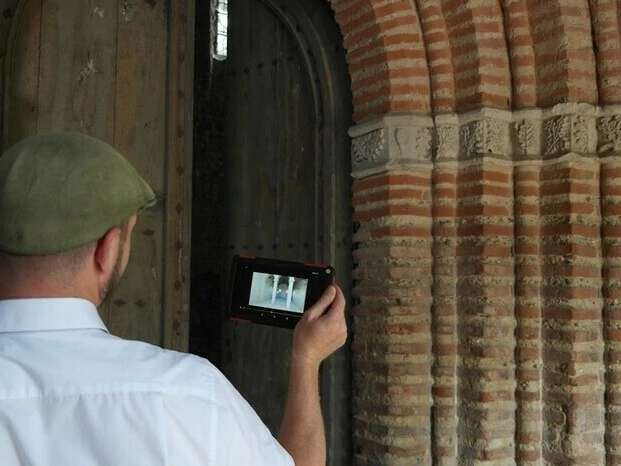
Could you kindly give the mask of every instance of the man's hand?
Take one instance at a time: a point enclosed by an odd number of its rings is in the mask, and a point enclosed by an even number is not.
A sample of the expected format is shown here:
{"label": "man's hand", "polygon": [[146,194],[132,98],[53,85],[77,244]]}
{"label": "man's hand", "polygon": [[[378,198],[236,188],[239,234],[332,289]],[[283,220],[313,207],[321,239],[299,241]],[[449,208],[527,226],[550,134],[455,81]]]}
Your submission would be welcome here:
{"label": "man's hand", "polygon": [[306,311],[296,327],[294,333],[292,358],[294,363],[306,363],[319,365],[325,359],[341,347],[347,341],[347,325],[345,315],[346,301],[340,288],[335,285],[330,285],[318,301]]}
{"label": "man's hand", "polygon": [[292,358],[288,399],[279,437],[281,443],[294,459],[296,466],[326,466],[326,442],[319,395],[319,369],[320,363],[344,344],[347,338],[347,326],[345,316],[345,299],[342,292],[338,286],[332,285],[314,305],[305,312],[294,330]]}

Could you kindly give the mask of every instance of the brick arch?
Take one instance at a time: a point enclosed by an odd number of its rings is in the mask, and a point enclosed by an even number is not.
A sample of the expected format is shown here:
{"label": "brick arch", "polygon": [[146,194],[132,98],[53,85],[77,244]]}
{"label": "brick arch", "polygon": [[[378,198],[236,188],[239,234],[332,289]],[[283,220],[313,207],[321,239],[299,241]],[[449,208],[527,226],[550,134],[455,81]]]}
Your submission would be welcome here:
{"label": "brick arch", "polygon": [[513,2],[504,0],[504,19],[506,27],[506,35],[509,48],[509,55],[511,64],[513,108],[522,108],[535,107],[537,103],[537,80],[535,50],[533,34],[533,19],[529,9],[529,0],[517,0]]}
{"label": "brick arch", "polygon": [[532,26],[532,33],[535,56],[537,88],[537,106],[545,107],[564,102],[578,102],[597,103],[597,88],[589,6],[587,0],[581,0],[570,2],[555,0],[540,2],[529,0],[528,3]]}
{"label": "brick arch", "polygon": [[[557,104],[571,102],[598,103],[595,57],[593,50],[593,43],[591,17],[588,0],[578,0],[571,2],[552,0],[544,2],[529,0],[521,0],[513,1],[503,0],[503,10],[509,48],[513,86],[513,109],[519,109],[537,107],[550,107]],[[593,2],[593,9],[600,13],[599,28],[602,40],[609,40],[611,29],[614,35],[615,23],[609,20],[610,10],[614,10],[614,3],[603,6],[597,2]],[[614,73],[614,67],[603,67],[606,71]]]}
{"label": "brick arch", "polygon": [[453,51],[450,45],[449,31],[443,9],[441,0],[417,1],[421,17],[421,21],[425,42],[430,74],[433,108],[435,113],[455,111],[456,105],[456,91],[455,68],[453,64]]}
{"label": "brick arch", "polygon": [[598,84],[599,92],[599,104],[612,104],[621,102],[621,0],[596,1],[590,0],[590,10],[597,65]]}
{"label": "brick arch", "polygon": [[468,110],[484,106],[507,109],[511,107],[511,79],[502,12],[497,2],[493,0],[474,6],[469,3],[441,0],[399,0],[395,1],[375,0],[331,0],[343,35],[351,74],[354,103],[354,119],[358,122],[388,113],[412,112],[426,114]]}
{"label": "brick arch", "polygon": [[621,102],[621,3],[617,0],[598,1],[580,0],[567,1],[505,0],[466,1],[442,0],[330,0],[343,34],[352,80],[355,121],[359,122],[390,113],[436,114],[467,111],[487,107],[509,110],[552,106],[560,103],[575,102],[609,104]]}
{"label": "brick arch", "polygon": [[[434,100],[433,110],[435,114],[450,111],[466,111],[485,106],[504,109],[511,109],[511,77],[502,11],[497,0],[489,0],[476,2],[458,2],[451,0],[417,0],[421,14],[421,21],[425,26],[425,44],[431,61],[439,51],[446,52],[440,65],[431,67],[431,80],[433,84]],[[453,106],[449,106],[438,94],[446,85],[447,77],[446,72],[451,73],[454,84]]]}
{"label": "brick arch", "polygon": [[352,83],[354,110],[354,118],[357,122],[390,113],[400,113],[409,112],[427,114],[431,111],[429,72],[418,14],[415,4],[409,0],[386,1],[382,0],[331,0],[343,36]]}

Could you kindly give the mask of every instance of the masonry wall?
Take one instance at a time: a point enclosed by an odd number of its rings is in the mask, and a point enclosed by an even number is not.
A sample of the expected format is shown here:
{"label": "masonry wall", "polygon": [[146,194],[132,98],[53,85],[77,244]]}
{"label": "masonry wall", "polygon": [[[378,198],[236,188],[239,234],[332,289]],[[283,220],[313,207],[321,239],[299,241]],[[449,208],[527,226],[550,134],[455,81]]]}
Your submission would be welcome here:
{"label": "masonry wall", "polygon": [[621,1],[571,0],[416,0],[337,0],[332,2],[348,51],[357,126],[351,128],[355,210],[354,403],[356,465],[621,465]]}

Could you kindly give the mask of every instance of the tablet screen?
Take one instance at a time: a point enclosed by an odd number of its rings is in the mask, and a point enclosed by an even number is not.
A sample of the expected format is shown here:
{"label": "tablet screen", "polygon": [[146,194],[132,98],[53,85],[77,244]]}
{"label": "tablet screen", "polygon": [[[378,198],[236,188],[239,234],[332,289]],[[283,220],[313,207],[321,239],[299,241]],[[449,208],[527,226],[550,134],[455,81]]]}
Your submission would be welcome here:
{"label": "tablet screen", "polygon": [[248,305],[253,306],[298,313],[303,313],[305,306],[308,284],[308,279],[292,276],[273,274],[258,272],[253,272],[249,300]]}

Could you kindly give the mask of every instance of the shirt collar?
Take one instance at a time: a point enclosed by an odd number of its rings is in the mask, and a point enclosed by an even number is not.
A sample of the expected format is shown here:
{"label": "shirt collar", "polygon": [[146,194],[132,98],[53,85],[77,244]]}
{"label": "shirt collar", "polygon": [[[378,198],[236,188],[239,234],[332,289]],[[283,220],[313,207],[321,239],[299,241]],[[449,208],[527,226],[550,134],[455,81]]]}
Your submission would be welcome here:
{"label": "shirt collar", "polygon": [[71,330],[84,329],[98,329],[109,332],[101,319],[94,304],[89,301],[78,298],[50,298],[38,299],[18,299],[0,300],[0,333]]}

